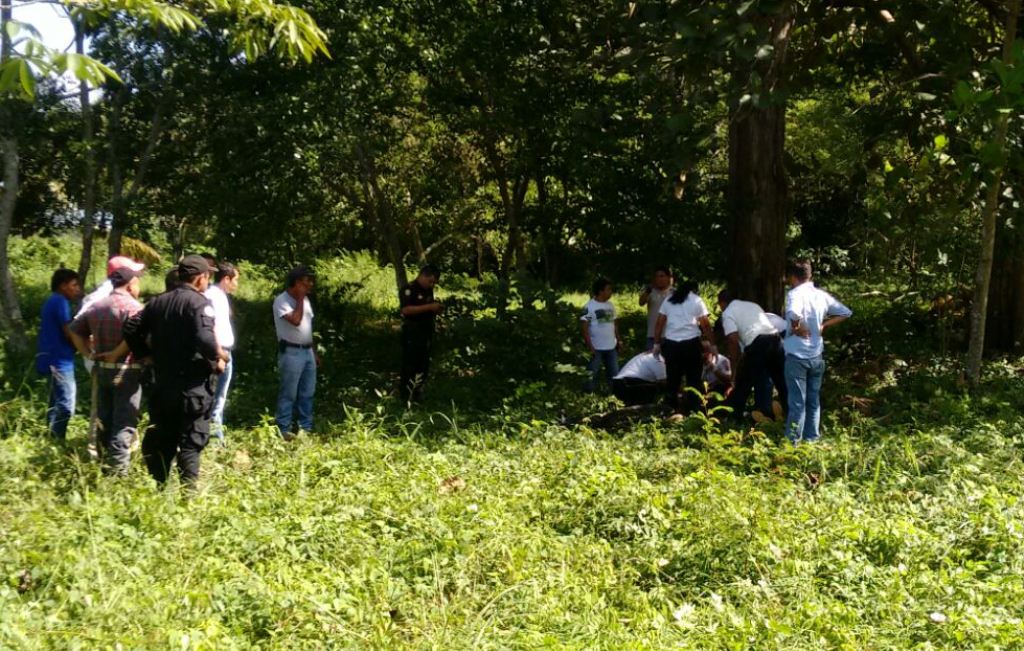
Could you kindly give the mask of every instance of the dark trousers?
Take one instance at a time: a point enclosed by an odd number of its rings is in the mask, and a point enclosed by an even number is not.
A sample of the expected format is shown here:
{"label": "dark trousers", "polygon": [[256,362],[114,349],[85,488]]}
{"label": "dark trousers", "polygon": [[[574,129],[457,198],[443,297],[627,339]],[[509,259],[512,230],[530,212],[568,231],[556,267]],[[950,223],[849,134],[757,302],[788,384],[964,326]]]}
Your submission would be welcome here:
{"label": "dark trousers", "polygon": [[158,483],[163,484],[167,480],[172,462],[177,458],[178,470],[183,484],[194,484],[198,478],[200,466],[200,454],[209,441],[211,412],[213,403],[213,379],[187,388],[160,386],[156,388],[150,406],[152,427],[147,430],[142,446],[143,457],[150,473]]}
{"label": "dark trousers", "polygon": [[104,463],[109,471],[115,474],[124,474],[128,471],[131,446],[137,434],[142,391],[141,384],[143,370],[128,368],[99,368],[96,373],[94,380],[97,384],[96,397],[97,401],[96,408],[99,429],[98,438],[101,444]]}
{"label": "dark trousers", "polygon": [[401,334],[402,360],[400,383],[400,395],[402,400],[407,402],[420,399],[429,371],[433,332],[415,327],[403,327]]}
{"label": "dark trousers", "polygon": [[784,372],[785,362],[785,355],[780,335],[760,335],[745,350],[737,374],[735,388],[727,404],[733,409],[733,414],[737,416],[742,415],[751,391],[755,393],[755,408],[770,417],[772,413],[772,385],[779,393],[779,399],[782,405],[787,405],[788,395]]}
{"label": "dark trousers", "polygon": [[[701,341],[699,337],[683,341],[664,340],[662,344],[662,355],[666,363],[667,381],[667,397],[670,405],[677,411],[685,410],[686,414],[698,410],[700,403],[700,396],[703,392],[702,379],[703,363]],[[679,397],[681,390],[684,394],[681,401]],[[696,391],[688,391],[689,387]]]}
{"label": "dark trousers", "polygon": [[612,379],[612,393],[627,406],[647,405],[655,402],[659,394],[663,392],[662,384],[635,378]]}

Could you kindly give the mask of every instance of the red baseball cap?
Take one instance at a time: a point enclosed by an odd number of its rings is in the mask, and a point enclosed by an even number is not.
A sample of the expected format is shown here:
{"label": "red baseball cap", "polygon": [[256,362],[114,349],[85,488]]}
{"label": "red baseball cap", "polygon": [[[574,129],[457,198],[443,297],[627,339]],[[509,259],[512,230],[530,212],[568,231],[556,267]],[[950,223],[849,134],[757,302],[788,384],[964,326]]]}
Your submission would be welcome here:
{"label": "red baseball cap", "polygon": [[140,272],[145,269],[145,265],[130,258],[125,256],[116,256],[109,259],[107,266],[107,273],[108,277],[119,269],[124,268],[130,269],[134,272]]}

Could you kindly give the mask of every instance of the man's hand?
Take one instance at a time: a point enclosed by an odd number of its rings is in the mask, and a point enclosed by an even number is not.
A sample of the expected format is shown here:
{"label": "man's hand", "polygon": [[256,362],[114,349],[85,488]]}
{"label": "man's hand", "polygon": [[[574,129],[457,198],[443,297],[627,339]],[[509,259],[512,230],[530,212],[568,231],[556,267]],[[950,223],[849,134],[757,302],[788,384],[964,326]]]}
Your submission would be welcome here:
{"label": "man's hand", "polygon": [[661,359],[661,343],[655,343],[651,350],[651,354],[657,359]]}
{"label": "man's hand", "polygon": [[800,337],[804,339],[809,339],[811,334],[809,329],[804,321],[801,321],[793,327],[793,333]]}
{"label": "man's hand", "polygon": [[226,361],[219,358],[216,363],[215,371],[217,375],[223,374],[226,368]]}
{"label": "man's hand", "polygon": [[438,302],[433,302],[430,307],[435,314],[441,314],[444,310],[444,305]]}

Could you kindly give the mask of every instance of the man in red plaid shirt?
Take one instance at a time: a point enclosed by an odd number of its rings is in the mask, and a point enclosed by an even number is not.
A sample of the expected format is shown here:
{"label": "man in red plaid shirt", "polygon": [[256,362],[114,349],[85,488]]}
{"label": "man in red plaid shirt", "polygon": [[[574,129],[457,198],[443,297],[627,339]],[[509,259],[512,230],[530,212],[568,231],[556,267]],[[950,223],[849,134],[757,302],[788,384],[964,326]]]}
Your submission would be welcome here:
{"label": "man in red plaid shirt", "polygon": [[76,347],[87,358],[99,359],[96,380],[98,385],[96,410],[100,429],[99,436],[107,467],[112,474],[126,475],[129,465],[131,446],[136,437],[141,398],[142,365],[132,360],[129,353],[111,360],[109,353],[118,349],[123,341],[122,328],[129,318],[143,309],[143,305],[137,300],[140,292],[140,273],[129,267],[122,267],[108,276],[114,288],[110,295],[93,304],[75,318],[70,327],[71,336]]}

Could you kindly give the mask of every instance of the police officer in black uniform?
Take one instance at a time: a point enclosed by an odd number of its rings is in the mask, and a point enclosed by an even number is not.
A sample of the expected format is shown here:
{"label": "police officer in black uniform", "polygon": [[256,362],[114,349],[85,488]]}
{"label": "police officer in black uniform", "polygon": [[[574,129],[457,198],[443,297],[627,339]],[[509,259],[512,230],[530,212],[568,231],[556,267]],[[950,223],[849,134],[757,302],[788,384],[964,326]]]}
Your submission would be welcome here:
{"label": "police officer in black uniform", "polygon": [[440,272],[434,265],[427,265],[422,267],[417,278],[401,289],[399,294],[402,323],[402,363],[400,393],[403,400],[407,402],[416,401],[420,399],[429,368],[432,341],[434,330],[435,316],[443,310],[442,304],[434,300],[433,288],[439,280]]}
{"label": "police officer in black uniform", "polygon": [[142,445],[143,458],[151,475],[161,484],[166,482],[172,461],[177,457],[178,471],[184,484],[193,486],[199,476],[200,456],[210,437],[210,415],[213,402],[215,374],[223,371],[227,356],[217,343],[213,330],[214,310],[203,294],[209,283],[209,266],[201,256],[188,255],[178,265],[179,286],[152,299],[143,310],[126,324],[124,336],[136,359],[152,356],[155,379],[150,405],[151,428],[146,432]]}

